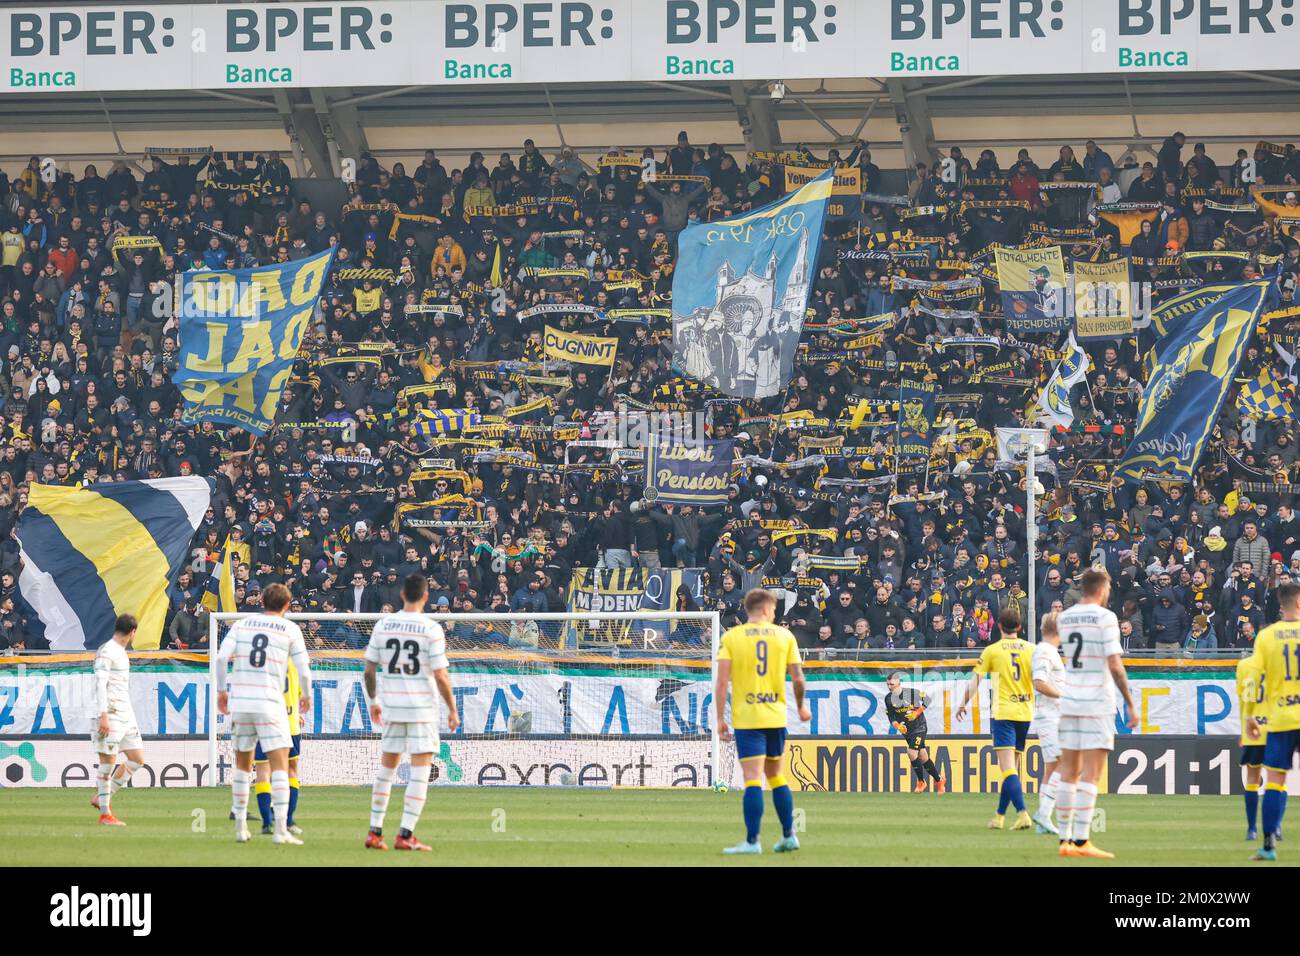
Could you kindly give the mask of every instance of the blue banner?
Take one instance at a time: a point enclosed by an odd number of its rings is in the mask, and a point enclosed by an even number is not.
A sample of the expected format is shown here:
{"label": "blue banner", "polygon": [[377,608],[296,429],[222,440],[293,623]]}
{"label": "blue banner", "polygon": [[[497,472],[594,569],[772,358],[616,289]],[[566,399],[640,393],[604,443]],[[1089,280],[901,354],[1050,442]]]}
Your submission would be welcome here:
{"label": "blue banner", "polygon": [[726,503],[731,482],[734,441],[728,439],[715,441],[697,441],[666,444],[652,443],[645,450],[645,498],[670,504],[707,505]]}
{"label": "blue banner", "polygon": [[900,384],[900,402],[897,422],[896,471],[900,473],[914,471],[925,472],[931,452],[931,433],[935,411],[935,383],[904,380]]}
{"label": "blue banner", "polygon": [[1138,422],[1130,445],[1115,473],[1128,481],[1139,482],[1156,475],[1189,482],[1229,390],[1247,344],[1261,315],[1277,297],[1277,286],[1271,278],[1230,286],[1227,292],[1205,303],[1193,314],[1183,316],[1169,333],[1159,339],[1147,358],[1152,371],[1138,410]]}
{"label": "blue banner", "polygon": [[172,379],[186,401],[181,420],[190,423],[210,420],[235,425],[260,436],[272,426],[280,399],[333,259],[333,249],[304,260],[249,269],[185,272],[180,283],[180,364]]}
{"label": "blue banner", "polygon": [[833,186],[833,169],[780,200],[745,214],[704,224],[691,224],[680,234],[678,263],[673,282],[673,368],[732,397],[761,399],[779,394],[791,376],[820,246],[827,205]]}

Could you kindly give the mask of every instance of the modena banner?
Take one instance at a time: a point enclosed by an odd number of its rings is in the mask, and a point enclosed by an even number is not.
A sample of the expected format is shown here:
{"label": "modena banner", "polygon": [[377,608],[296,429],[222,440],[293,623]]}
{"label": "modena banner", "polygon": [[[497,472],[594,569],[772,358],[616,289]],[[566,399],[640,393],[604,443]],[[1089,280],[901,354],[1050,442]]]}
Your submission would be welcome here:
{"label": "modena banner", "polygon": [[1300,32],[1294,5],[1284,0],[833,0],[406,0],[325,3],[165,4],[12,7],[0,13],[0,92],[361,86],[541,83],[731,79],[1002,75],[1012,66],[1017,75],[1170,71],[1175,72],[1291,69]]}

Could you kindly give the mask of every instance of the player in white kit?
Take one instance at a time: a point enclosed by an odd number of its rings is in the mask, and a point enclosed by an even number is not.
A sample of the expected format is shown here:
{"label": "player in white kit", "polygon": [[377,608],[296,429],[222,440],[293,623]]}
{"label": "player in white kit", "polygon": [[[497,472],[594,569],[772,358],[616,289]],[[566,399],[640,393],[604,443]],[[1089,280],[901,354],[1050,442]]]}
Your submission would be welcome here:
{"label": "player in white kit", "polygon": [[1061,658],[1057,613],[1052,612],[1043,616],[1040,628],[1041,641],[1035,647],[1031,661],[1031,670],[1035,693],[1035,708],[1032,727],[1038,737],[1044,766],[1038,808],[1034,818],[1038,833],[1060,833],[1052,820],[1060,777],[1057,771],[1061,752],[1059,738],[1060,701],[1064,680],[1064,670]]}
{"label": "player in white kit", "polygon": [[[304,713],[310,709],[311,683],[309,661],[301,628],[283,616],[291,601],[288,587],[273,583],[262,592],[264,613],[237,620],[220,645],[216,669],[219,712],[231,716],[231,733],[236,765],[231,778],[237,842],[248,842],[249,834],[246,816],[255,750],[260,743],[270,766],[275,829],[273,843],[301,845],[303,841],[287,830],[289,796],[288,755],[292,742],[284,700],[288,663],[291,658],[299,676],[300,692],[299,710]],[[233,674],[227,672],[233,659]]]}
{"label": "player in white kit", "polygon": [[449,732],[457,730],[459,719],[448,671],[443,627],[423,614],[428,585],[424,575],[412,574],[403,583],[403,611],[382,617],[374,626],[365,654],[364,684],[373,723],[383,725],[382,754],[372,791],[370,826],[365,842],[366,848],[389,849],[381,834],[393,783],[402,754],[410,754],[410,770],[399,833],[393,844],[396,849],[427,851],[432,849],[415,838],[414,831],[425,802],[432,759],[439,747],[439,695],[447,707]]}
{"label": "player in white kit", "polygon": [[1105,570],[1093,568],[1081,575],[1082,600],[1058,614],[1057,625],[1061,638],[1065,672],[1059,729],[1061,752],[1057,797],[1060,835],[1059,856],[1111,859],[1114,855],[1091,845],[1090,830],[1097,797],[1097,783],[1114,744],[1117,687],[1124,700],[1129,730],[1137,726],[1137,712],[1131,696],[1123,663],[1117,616],[1107,608],[1111,580]]}
{"label": "player in white kit", "polygon": [[[100,811],[100,825],[125,826],[111,811],[111,795],[130,781],[131,776],[144,762],[142,740],[130,699],[129,684],[130,663],[127,652],[136,634],[137,622],[135,616],[124,614],[117,617],[113,636],[98,649],[94,662],[95,698],[97,720],[93,743],[99,758],[97,783],[98,791],[90,804]],[[117,764],[119,753],[125,756],[125,763]]]}

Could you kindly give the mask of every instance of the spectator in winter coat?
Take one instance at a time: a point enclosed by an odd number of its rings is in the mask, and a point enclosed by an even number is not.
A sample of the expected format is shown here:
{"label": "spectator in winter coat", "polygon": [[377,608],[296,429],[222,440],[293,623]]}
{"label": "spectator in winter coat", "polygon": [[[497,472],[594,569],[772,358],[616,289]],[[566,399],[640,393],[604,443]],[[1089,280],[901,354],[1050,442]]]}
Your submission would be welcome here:
{"label": "spectator in winter coat", "polygon": [[1172,588],[1165,588],[1159,592],[1157,603],[1152,612],[1152,636],[1154,647],[1162,649],[1170,649],[1183,646],[1190,631],[1190,620],[1185,608],[1176,602],[1176,596]]}

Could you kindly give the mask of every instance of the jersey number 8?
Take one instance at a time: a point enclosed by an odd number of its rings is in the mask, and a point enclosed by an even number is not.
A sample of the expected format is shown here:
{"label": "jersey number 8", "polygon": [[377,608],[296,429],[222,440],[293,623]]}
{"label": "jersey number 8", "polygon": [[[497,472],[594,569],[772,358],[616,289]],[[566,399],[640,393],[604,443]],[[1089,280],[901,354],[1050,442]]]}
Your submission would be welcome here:
{"label": "jersey number 8", "polygon": [[259,633],[254,636],[251,642],[251,650],[249,654],[249,663],[250,667],[259,669],[265,666],[267,655],[267,650],[269,643],[269,639],[268,635]]}

